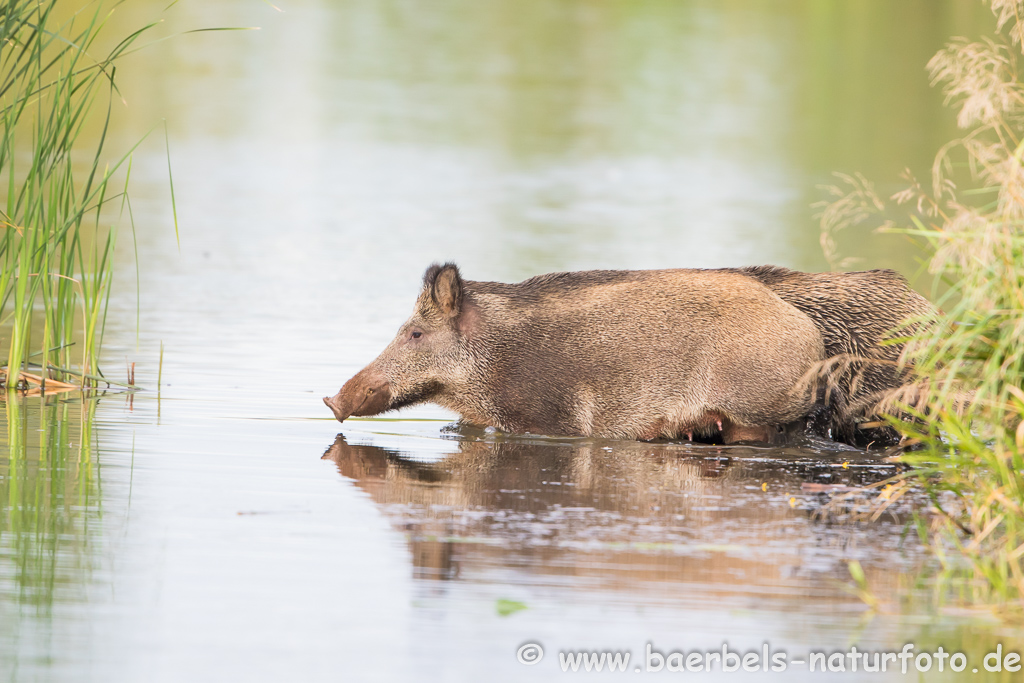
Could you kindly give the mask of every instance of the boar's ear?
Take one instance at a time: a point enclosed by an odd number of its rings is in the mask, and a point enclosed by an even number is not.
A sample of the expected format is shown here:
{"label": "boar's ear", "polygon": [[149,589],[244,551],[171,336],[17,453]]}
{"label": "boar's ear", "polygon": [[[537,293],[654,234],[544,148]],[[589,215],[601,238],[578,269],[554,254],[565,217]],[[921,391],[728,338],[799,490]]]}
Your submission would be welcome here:
{"label": "boar's ear", "polygon": [[424,288],[429,294],[431,302],[445,317],[454,318],[461,313],[463,298],[463,282],[457,266],[451,262],[443,265],[432,264],[424,274]]}

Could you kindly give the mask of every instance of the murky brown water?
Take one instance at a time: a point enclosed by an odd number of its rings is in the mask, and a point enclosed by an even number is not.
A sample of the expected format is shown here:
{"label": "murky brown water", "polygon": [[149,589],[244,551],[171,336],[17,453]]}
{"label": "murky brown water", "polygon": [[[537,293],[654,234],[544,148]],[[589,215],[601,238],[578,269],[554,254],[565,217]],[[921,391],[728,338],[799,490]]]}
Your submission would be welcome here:
{"label": "murky brown water", "polygon": [[[727,266],[766,263],[823,270],[811,205],[832,170],[863,171],[887,185],[907,163],[923,174],[953,125],[925,78],[923,63],[948,38],[992,23],[975,3],[936,0],[808,2],[436,2],[304,2],[268,4],[239,1],[174,5],[166,32],[204,26],[261,26],[261,31],[190,35],[161,44],[124,66],[118,136],[127,143],[167,116],[181,229],[180,251],[174,238],[161,139],[144,144],[133,166],[142,306],[137,337],[132,241],[123,232],[105,351],[109,373],[132,361],[147,392],[88,400],[68,396],[8,405],[0,482],[0,670],[11,681],[416,680],[531,680],[563,676],[556,653],[564,649],[677,650],[772,647],[792,654],[857,646],[897,651],[906,641],[982,652],[1003,634],[964,617],[930,614],[916,578],[926,563],[903,508],[868,526],[817,517],[831,487],[876,482],[894,471],[871,455],[818,443],[779,449],[512,437],[446,429],[452,416],[427,406],[380,419],[335,423],[320,401],[382,348],[409,313],[423,269],[433,260],[457,260],[468,278],[510,280],[558,269]],[[914,274],[916,252],[898,237],[850,233],[843,247],[870,267],[889,266]],[[124,29],[158,13],[166,3],[137,2],[114,19]],[[880,611],[870,612],[850,579],[849,561],[860,562]],[[516,662],[518,647],[540,642],[548,655],[535,667]],[[155,391],[160,342],[165,348],[162,388]],[[795,665],[782,678],[821,677]]]}

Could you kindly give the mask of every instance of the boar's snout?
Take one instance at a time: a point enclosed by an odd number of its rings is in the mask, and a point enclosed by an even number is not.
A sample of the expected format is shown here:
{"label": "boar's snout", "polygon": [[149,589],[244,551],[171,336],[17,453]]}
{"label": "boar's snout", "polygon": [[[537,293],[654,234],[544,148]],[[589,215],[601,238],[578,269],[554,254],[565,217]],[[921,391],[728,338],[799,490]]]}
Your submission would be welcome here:
{"label": "boar's snout", "polygon": [[391,401],[391,393],[386,379],[378,373],[366,368],[358,373],[347,382],[335,396],[323,399],[325,404],[330,408],[339,422],[343,421],[351,416],[366,416],[375,415],[388,409]]}

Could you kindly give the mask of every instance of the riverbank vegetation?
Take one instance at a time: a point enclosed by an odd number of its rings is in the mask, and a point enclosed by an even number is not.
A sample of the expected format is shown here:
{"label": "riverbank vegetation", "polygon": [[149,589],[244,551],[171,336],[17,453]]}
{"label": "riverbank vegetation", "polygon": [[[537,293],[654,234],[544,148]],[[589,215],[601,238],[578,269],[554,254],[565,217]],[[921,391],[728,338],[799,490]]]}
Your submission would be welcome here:
{"label": "riverbank vegetation", "polygon": [[[109,218],[113,212],[130,214],[127,192],[131,153],[108,160],[105,147],[112,106],[118,95],[115,77],[117,60],[128,51],[149,26],[132,33],[107,52],[97,56],[97,41],[113,9],[101,2],[88,4],[72,14],[58,1],[16,0],[0,8],[0,187],[0,298],[0,324],[5,333],[0,350],[6,363],[1,378],[8,389],[45,384],[89,386],[99,381],[98,356],[103,336],[106,306],[110,291],[115,234]],[[96,142],[82,131],[98,124],[103,128]]]}
{"label": "riverbank vegetation", "polygon": [[[955,108],[962,135],[940,148],[927,182],[907,174],[908,187],[885,200],[865,178],[850,175],[823,214],[823,239],[848,225],[875,220],[880,230],[898,231],[926,241],[931,249],[927,268],[936,280],[942,314],[912,335],[907,354],[920,378],[911,390],[898,397],[900,408],[917,416],[917,422],[893,421],[916,449],[899,457],[915,467],[913,477],[931,500],[931,515],[921,515],[916,530],[941,561],[941,593],[988,606],[1010,620],[1024,619],[1024,86],[1020,75],[1024,33],[1024,3],[1019,0],[989,0],[997,21],[996,34],[979,40],[955,38],[926,65],[934,86],[943,88],[947,104]],[[893,217],[905,208],[906,220]]]}

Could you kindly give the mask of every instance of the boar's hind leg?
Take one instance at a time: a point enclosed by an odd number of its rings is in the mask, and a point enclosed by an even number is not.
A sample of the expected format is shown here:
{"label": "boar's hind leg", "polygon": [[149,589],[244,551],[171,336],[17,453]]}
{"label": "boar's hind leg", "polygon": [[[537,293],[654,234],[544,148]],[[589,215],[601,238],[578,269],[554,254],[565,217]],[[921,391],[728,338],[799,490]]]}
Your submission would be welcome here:
{"label": "boar's hind leg", "polygon": [[743,441],[770,442],[772,430],[770,427],[762,426],[753,426],[739,425],[729,420],[725,420],[722,429],[722,440],[727,444]]}
{"label": "boar's hind leg", "polygon": [[640,441],[653,441],[665,436],[665,430],[667,422],[664,417],[659,417],[652,423],[643,429],[635,438]]}

